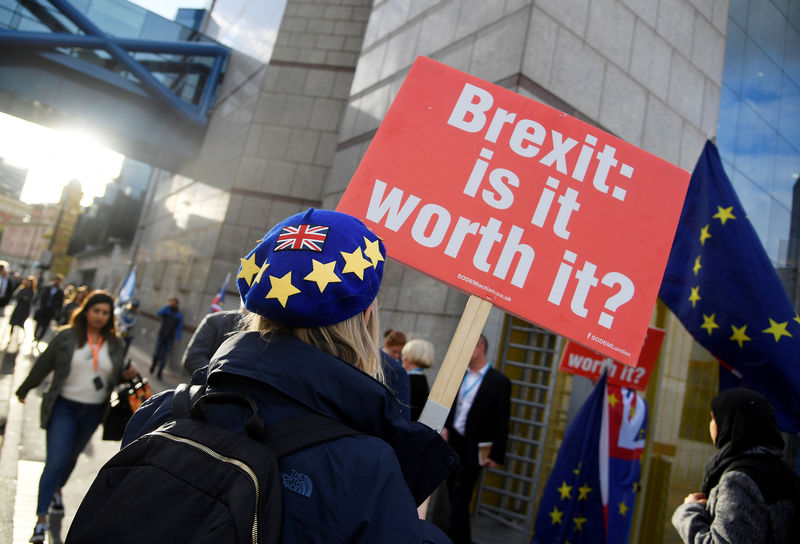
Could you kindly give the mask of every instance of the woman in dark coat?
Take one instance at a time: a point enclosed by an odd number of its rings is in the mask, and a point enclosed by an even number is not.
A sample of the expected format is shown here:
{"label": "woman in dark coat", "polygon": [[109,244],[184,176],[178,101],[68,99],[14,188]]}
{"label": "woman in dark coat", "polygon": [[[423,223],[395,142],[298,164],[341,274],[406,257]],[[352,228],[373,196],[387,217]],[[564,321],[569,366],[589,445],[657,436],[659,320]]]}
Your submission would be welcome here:
{"label": "woman in dark coat", "polygon": [[[447,537],[431,524],[420,519],[417,508],[457,464],[455,455],[437,432],[421,424],[407,422],[402,406],[387,388],[379,355],[378,318],[375,301],[382,278],[385,250],[379,238],[355,218],[338,212],[312,209],[279,222],[242,261],[236,280],[250,321],[250,330],[230,336],[218,349],[210,362],[207,379],[209,392],[234,392],[251,397],[266,425],[313,412],[335,419],[360,432],[355,436],[339,438],[280,457],[279,464],[285,482],[299,476],[314,487],[307,496],[284,484],[282,542],[321,543],[325,542],[398,544],[448,541]],[[153,396],[135,413],[126,429],[123,446],[172,418],[172,391]],[[237,407],[207,406],[206,422],[240,432],[243,426]],[[157,512],[168,520],[170,511]]]}
{"label": "woman in dark coat", "polygon": [[422,339],[414,339],[404,344],[401,354],[402,366],[408,374],[410,385],[410,391],[411,421],[417,421],[425,405],[429,392],[429,386],[423,370],[434,365],[434,347],[429,341]]}
{"label": "woman in dark coat", "polygon": [[23,341],[24,339],[24,325],[30,314],[32,303],[36,294],[36,287],[37,281],[35,276],[30,275],[23,279],[21,284],[13,294],[13,299],[17,302],[9,320],[9,330],[8,345],[10,346],[11,342],[14,337],[14,327],[20,327],[23,332]]}
{"label": "woman in dark coat", "polygon": [[782,452],[784,442],[778,430],[772,406],[761,394],[747,389],[731,389],[721,393],[711,401],[712,417],[710,424],[710,433],[714,444],[719,450],[707,465],[701,492],[688,495],[672,516],[672,523],[686,544],[736,543],[771,544],[797,542],[800,516],[800,477],[783,461]]}

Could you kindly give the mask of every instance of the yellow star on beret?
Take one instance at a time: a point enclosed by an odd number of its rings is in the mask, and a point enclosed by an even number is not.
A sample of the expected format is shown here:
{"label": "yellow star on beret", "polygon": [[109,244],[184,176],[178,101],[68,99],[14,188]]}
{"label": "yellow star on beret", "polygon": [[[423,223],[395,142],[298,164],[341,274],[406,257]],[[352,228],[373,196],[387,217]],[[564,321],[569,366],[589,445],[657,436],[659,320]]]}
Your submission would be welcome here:
{"label": "yellow star on beret", "polygon": [[341,254],[345,260],[345,265],[341,273],[355,273],[362,281],[364,278],[364,270],[372,266],[371,262],[364,259],[361,248],[357,247],[353,252],[349,253],[348,252],[340,251]]}
{"label": "yellow star on beret", "polygon": [[256,264],[255,259],[255,252],[246,259],[240,257],[241,265],[241,269],[236,279],[244,279],[248,286],[250,286],[254,275],[259,272],[259,265]]}
{"label": "yellow star on beret", "polygon": [[290,271],[282,277],[278,278],[270,275],[271,288],[265,298],[269,299],[273,298],[278,300],[285,309],[289,296],[291,296],[302,292],[291,284],[291,280],[292,272]]}
{"label": "yellow star on beret", "polygon": [[313,258],[312,260],[313,271],[304,277],[305,280],[316,282],[321,294],[323,292],[329,283],[335,283],[343,281],[335,274],[335,267],[336,261],[332,261],[328,263],[322,263]]}
{"label": "yellow star on beret", "polygon": [[366,249],[364,251],[364,255],[371,261],[373,268],[377,268],[379,262],[384,261],[384,258],[380,252],[379,241],[377,240],[371,242],[364,236],[364,241],[366,245]]}

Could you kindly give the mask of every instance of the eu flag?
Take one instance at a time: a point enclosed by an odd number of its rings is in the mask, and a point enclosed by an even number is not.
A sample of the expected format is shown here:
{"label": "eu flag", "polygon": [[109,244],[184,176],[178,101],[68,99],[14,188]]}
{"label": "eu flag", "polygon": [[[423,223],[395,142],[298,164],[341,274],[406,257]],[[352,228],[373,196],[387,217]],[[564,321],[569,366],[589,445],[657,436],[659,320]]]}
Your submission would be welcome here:
{"label": "eu flag", "polygon": [[535,521],[533,542],[539,544],[569,543],[574,544],[605,544],[604,508],[601,498],[599,459],[600,436],[603,417],[606,382],[605,372],[567,430],[554,466],[544,491]]}
{"label": "eu flag", "polygon": [[660,291],[660,297],[676,315],[694,338],[717,358],[740,374],[744,384],[764,394],[773,405],[785,430],[794,433],[800,432],[800,320],[725,173],[716,147],[708,141],[693,173]]}

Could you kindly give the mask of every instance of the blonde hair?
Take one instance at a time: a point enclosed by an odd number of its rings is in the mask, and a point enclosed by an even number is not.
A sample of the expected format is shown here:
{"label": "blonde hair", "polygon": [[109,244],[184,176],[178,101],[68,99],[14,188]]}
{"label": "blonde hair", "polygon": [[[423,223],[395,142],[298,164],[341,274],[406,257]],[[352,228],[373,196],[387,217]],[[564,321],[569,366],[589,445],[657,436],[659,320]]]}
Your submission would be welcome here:
{"label": "blonde hair", "polygon": [[370,319],[365,322],[363,311],[343,321],[328,326],[308,328],[300,327],[291,327],[278,323],[252,312],[247,314],[247,329],[260,331],[262,338],[268,341],[270,332],[278,332],[294,336],[300,340],[346,362],[368,374],[380,382],[386,383],[378,343],[379,332],[377,303],[373,302]]}
{"label": "blonde hair", "polygon": [[430,368],[434,363],[434,348],[432,343],[423,339],[412,339],[403,346],[402,351],[402,358],[405,360],[422,368]]}

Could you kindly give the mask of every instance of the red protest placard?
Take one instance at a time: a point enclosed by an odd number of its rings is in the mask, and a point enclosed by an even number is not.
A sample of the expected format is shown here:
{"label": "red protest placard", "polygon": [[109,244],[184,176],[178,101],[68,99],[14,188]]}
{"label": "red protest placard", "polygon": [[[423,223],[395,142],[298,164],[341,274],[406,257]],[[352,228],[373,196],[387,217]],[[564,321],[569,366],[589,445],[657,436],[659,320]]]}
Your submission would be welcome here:
{"label": "red protest placard", "polygon": [[384,240],[390,257],[455,287],[481,297],[515,315],[587,345],[626,364],[634,364],[642,346],[689,181],[688,173],[615,137],[559,111],[421,56],[413,65],[337,208],[360,218]]}
{"label": "red protest placard", "polygon": [[663,329],[649,327],[636,367],[625,366],[602,354],[571,341],[566,342],[559,365],[559,370],[570,373],[584,376],[594,380],[599,378],[604,364],[608,361],[609,367],[608,383],[637,390],[642,390],[646,388],[655,365],[665,333]]}

